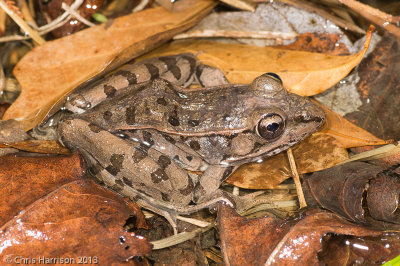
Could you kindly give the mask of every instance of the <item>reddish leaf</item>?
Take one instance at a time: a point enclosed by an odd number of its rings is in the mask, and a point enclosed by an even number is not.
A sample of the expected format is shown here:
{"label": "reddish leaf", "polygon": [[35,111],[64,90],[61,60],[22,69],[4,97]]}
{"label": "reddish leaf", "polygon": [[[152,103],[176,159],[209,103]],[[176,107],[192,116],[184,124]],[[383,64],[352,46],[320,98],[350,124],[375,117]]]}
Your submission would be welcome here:
{"label": "reddish leaf", "polygon": [[152,247],[143,237],[127,232],[123,229],[126,219],[133,215],[136,219],[135,227],[146,227],[144,216],[136,205],[124,199],[119,195],[96,184],[88,179],[82,179],[82,167],[78,155],[71,156],[30,158],[6,156],[0,162],[0,176],[2,201],[0,212],[1,216],[0,239],[0,261],[11,258],[12,262],[18,263],[18,257],[39,259],[39,257],[58,258],[70,258],[79,263],[79,257],[85,257],[104,265],[126,262],[130,257],[148,255]]}
{"label": "reddish leaf", "polygon": [[83,173],[82,163],[77,154],[71,156],[47,157],[24,157],[6,156],[0,157],[0,193],[2,201],[0,205],[0,224],[4,224],[9,220],[39,199],[55,190],[59,187],[74,181],[78,180],[82,177]]}
{"label": "reddish leaf", "polygon": [[317,252],[321,250],[322,246],[321,241],[322,237],[328,233],[332,233],[342,235],[353,235],[358,237],[383,235],[382,232],[356,225],[346,221],[338,216],[334,214],[326,212],[318,212],[307,216],[301,219],[286,221],[269,217],[265,217],[253,219],[246,219],[236,214],[233,209],[225,205],[220,204],[218,213],[219,219],[219,226],[221,233],[221,240],[225,263],[231,265],[318,265]]}
{"label": "reddish leaf", "polygon": [[345,265],[381,265],[399,255],[400,249],[400,236],[396,233],[388,233],[381,236],[372,237],[368,236],[363,238],[352,236],[341,236],[329,235],[323,242],[323,251],[319,253],[319,258],[324,265],[332,266]]}

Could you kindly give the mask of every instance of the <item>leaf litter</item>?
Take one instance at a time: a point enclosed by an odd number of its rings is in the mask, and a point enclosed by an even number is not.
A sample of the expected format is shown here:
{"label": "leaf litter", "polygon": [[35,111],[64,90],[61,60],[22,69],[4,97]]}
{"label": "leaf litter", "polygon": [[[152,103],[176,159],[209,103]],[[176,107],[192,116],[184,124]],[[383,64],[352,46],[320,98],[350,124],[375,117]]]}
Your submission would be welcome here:
{"label": "leaf litter", "polygon": [[[333,165],[340,161],[343,161],[347,156],[346,147],[350,147],[362,145],[375,145],[380,143],[384,143],[382,140],[375,137],[367,132],[364,132],[350,123],[345,122],[346,126],[344,130],[340,128],[341,122],[346,121],[341,118],[328,118],[331,122],[329,126],[328,126],[330,134],[325,133],[327,132],[316,133],[314,137],[315,138],[314,143],[310,142],[307,146],[312,146],[316,143],[323,144],[315,149],[317,150],[334,155],[332,161],[325,161],[330,156],[310,155],[309,153],[309,157],[305,156],[303,158],[305,171],[313,171],[319,167],[322,169]],[[239,71],[235,70],[236,66],[240,66],[240,61],[237,61],[236,65],[234,63],[234,67],[229,67],[227,62],[219,58],[218,59],[218,54],[216,55],[211,52],[211,56],[205,56],[202,58],[202,55],[207,54],[204,50],[200,44],[205,43],[209,43],[214,44],[217,49],[220,49],[221,54],[223,52],[221,47],[228,47],[228,45],[236,46],[231,44],[216,44],[209,42],[203,41],[197,42],[187,41],[186,41],[180,43],[187,43],[191,45],[197,52],[200,48],[202,50],[199,56],[201,58],[207,63],[209,64],[214,61],[215,64],[220,67],[228,73],[228,78],[233,79],[229,77],[229,73],[231,72],[233,76],[239,80],[245,80],[245,78],[250,79],[251,74],[256,75],[258,73],[246,73],[246,75],[241,75]],[[346,49],[343,49],[343,45],[339,44],[339,48],[335,53],[335,48],[323,55],[319,55],[313,58],[328,58],[326,59],[335,58],[341,58],[343,59],[347,57],[348,61],[352,63],[349,64],[346,60],[340,61],[341,60],[336,61],[340,63],[344,66],[345,70],[341,69],[342,72],[335,76],[336,82],[343,78],[359,61],[362,57],[366,51],[366,47],[357,54],[343,56],[340,54],[345,54],[347,53]],[[126,52],[123,52],[121,56],[114,61],[107,67],[105,66],[110,60],[111,56],[109,57],[103,56],[108,59],[103,61],[106,62],[101,67],[94,71],[89,74],[85,73],[84,75],[89,76],[95,76],[100,75],[107,71],[103,71],[104,68],[109,69],[113,68],[124,62],[128,61],[131,55],[137,55],[141,53],[136,50],[136,46]],[[288,50],[283,49],[283,46],[278,48],[271,48],[283,52],[283,56],[285,60],[289,60],[290,56],[287,55],[297,55],[295,57],[302,53],[298,51],[293,51],[293,54]],[[37,114],[31,115],[31,118],[26,119],[24,124],[25,128],[29,128],[35,124],[37,124],[40,119],[31,119]],[[317,92],[327,89],[329,86],[325,85],[318,88],[318,89],[304,91],[303,92],[299,90],[301,94],[306,95],[311,95]],[[241,50],[241,48],[236,48],[231,51],[234,54],[240,55],[244,54],[251,55],[252,53],[248,51],[245,51],[245,47]],[[66,91],[70,90],[73,87],[84,81],[88,77],[83,77],[81,78],[77,78],[75,83],[71,83],[67,85],[68,89]],[[289,84],[289,88],[296,88],[296,84],[301,84],[302,80],[299,76],[295,76],[295,71],[293,75],[294,85],[293,86]],[[171,38],[178,30],[172,34],[167,36],[162,34],[162,29],[160,35],[164,35],[159,40],[165,41],[167,38]],[[150,44],[148,43],[143,44],[141,47],[145,47],[145,49],[150,49],[152,46],[151,41],[155,40],[149,40]],[[309,35],[304,35],[304,39],[307,40],[307,37],[313,38],[317,38],[321,35],[315,34]],[[58,101],[60,97],[67,92],[62,92],[50,102],[54,102]],[[139,247],[143,247],[145,251],[141,254],[145,254],[148,252],[148,248],[146,249],[146,245],[144,241]],[[312,256],[308,257],[308,261],[315,261],[315,251],[313,251]],[[306,154],[311,151],[305,149],[303,152],[299,147],[300,152],[299,153],[301,157],[303,153]],[[224,222],[230,215],[226,216],[220,216],[220,221]],[[354,141],[354,135],[361,133],[361,137],[357,137],[357,142]],[[259,53],[249,57],[257,59],[259,58]],[[44,108],[45,112],[49,111],[51,103],[48,106]],[[227,238],[223,238],[223,245],[227,245]],[[341,34],[336,35],[332,34],[329,38],[336,38]],[[230,258],[225,256],[225,262],[232,261]],[[307,226],[307,228],[311,230],[310,233],[314,229],[313,226]],[[285,69],[282,66],[281,70],[291,70],[289,67],[285,67]],[[301,160],[297,161],[298,167],[300,170],[299,164],[301,167]],[[55,82],[50,80],[51,85],[57,84],[58,81]],[[305,59],[304,55],[310,55],[310,52],[303,54],[303,61]],[[280,254],[281,249],[277,249],[276,255]],[[285,179],[282,179],[279,183],[276,181],[271,181],[276,183],[275,186]],[[258,51],[259,47],[250,47]],[[176,44],[174,43],[169,45],[174,49],[177,49],[172,46]],[[278,73],[284,78],[285,73]],[[284,169],[284,166],[279,166],[278,169]],[[275,58],[280,59],[276,53],[275,54]],[[273,226],[270,230],[272,231],[276,230]],[[180,50],[175,50],[175,52],[170,53],[178,53]],[[371,36],[371,32],[368,33],[369,39]],[[348,51],[354,52],[351,47]],[[237,81],[237,83],[247,83],[243,81],[243,82]],[[242,38],[239,42],[244,42]],[[279,45],[279,39],[277,43],[274,44]],[[236,44],[237,47],[240,47],[241,45]],[[93,63],[95,64],[101,61],[97,61]],[[42,112],[40,115],[41,116],[45,115]],[[317,49],[317,46],[314,46],[314,49]],[[296,63],[302,63],[300,60]],[[265,187],[271,187],[271,184]],[[286,173],[285,180],[288,176]],[[224,251],[226,256],[227,250]],[[301,252],[300,248],[297,252]],[[38,62],[33,62],[35,65]],[[224,55],[228,58],[230,56]],[[319,241],[321,239],[315,238]],[[253,241],[250,245],[254,244]],[[330,29],[328,26],[328,32]],[[199,42],[199,45],[195,44]],[[145,46],[149,44],[149,47]],[[269,70],[263,72],[269,72]],[[319,76],[323,78],[323,75]],[[305,88],[309,90],[309,87]],[[334,117],[336,115],[330,115]],[[305,252],[303,255],[307,255]],[[62,203],[56,203],[59,204],[64,204]],[[309,139],[312,141],[312,138]],[[303,32],[297,31],[301,33]],[[306,32],[303,34],[307,34]],[[308,51],[310,50],[304,49]],[[258,243],[258,241],[254,241]],[[206,11],[203,12],[206,13]],[[96,56],[93,57],[96,58]],[[28,69],[25,70],[28,71]]]}

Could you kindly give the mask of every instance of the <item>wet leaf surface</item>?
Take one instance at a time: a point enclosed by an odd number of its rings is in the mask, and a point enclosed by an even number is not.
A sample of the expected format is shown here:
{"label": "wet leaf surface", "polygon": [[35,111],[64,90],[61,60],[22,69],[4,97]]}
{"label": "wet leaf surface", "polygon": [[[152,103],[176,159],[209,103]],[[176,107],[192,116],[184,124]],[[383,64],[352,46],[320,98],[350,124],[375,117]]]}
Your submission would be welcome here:
{"label": "wet leaf surface", "polygon": [[5,156],[0,159],[0,175],[2,202],[0,212],[0,244],[2,248],[0,254],[0,261],[11,258],[18,264],[18,256],[25,258],[35,258],[39,260],[38,256],[53,258],[74,258],[77,264],[80,257],[87,257],[96,258],[100,264],[122,263],[134,256],[145,256],[151,251],[151,245],[143,237],[125,231],[123,227],[128,217],[135,216],[135,227],[146,227],[144,216],[136,205],[113,192],[98,185],[91,180],[82,178],[83,171],[79,157],[76,154],[72,156],[48,157],[23,157]]}
{"label": "wet leaf surface", "polygon": [[[221,234],[221,240],[225,263],[231,265],[296,265],[300,264],[305,265],[318,265],[318,253],[322,248],[321,238],[328,233],[332,233],[338,235],[347,235],[360,237],[369,236],[384,236],[383,232],[371,229],[350,223],[335,214],[326,212],[311,212],[300,219],[296,219],[287,221],[269,217],[265,217],[253,219],[246,219],[237,215],[232,208],[221,204],[218,211],[219,227]],[[391,252],[395,254],[400,251],[396,248]]]}
{"label": "wet leaf surface", "polygon": [[53,105],[67,93],[77,86],[105,69],[111,70],[155,47],[170,39],[175,34],[193,26],[198,20],[212,9],[215,3],[208,0],[186,2],[186,8],[175,13],[169,12],[160,7],[148,9],[144,11],[118,18],[108,23],[89,28],[72,35],[49,42],[35,48],[20,60],[14,71],[15,76],[21,84],[22,91],[16,102],[12,104],[2,119],[19,118],[26,129],[30,129],[41,121]]}
{"label": "wet leaf surface", "polygon": [[324,237],[323,244],[324,248],[318,255],[321,262],[328,266],[349,265],[381,265],[397,256],[400,251],[400,238],[399,234],[393,233],[384,233],[383,235],[375,237],[366,236],[362,238],[353,236],[341,236],[329,235]]}
{"label": "wet leaf surface", "polygon": [[305,193],[309,199],[309,204],[313,200],[321,207],[328,209],[356,222],[373,225],[383,229],[387,228],[400,229],[399,203],[398,198],[400,191],[400,175],[394,171],[386,171],[380,167],[366,163],[360,162],[353,162],[333,167],[326,170],[314,173],[305,179],[303,185]]}
{"label": "wet leaf surface", "polygon": [[363,49],[355,54],[344,56],[337,56],[314,53],[273,48],[271,47],[263,47],[235,44],[230,44],[207,41],[177,41],[157,49],[141,58],[146,58],[166,55],[186,52],[190,52],[196,54],[201,51],[198,57],[203,63],[221,69],[225,74],[231,83],[248,84],[256,77],[267,72],[275,72],[282,78],[284,85],[288,90],[300,95],[310,96],[321,92],[329,88],[338,82],[348,74],[362,59],[367,49],[372,33],[371,29],[367,35],[367,39]]}

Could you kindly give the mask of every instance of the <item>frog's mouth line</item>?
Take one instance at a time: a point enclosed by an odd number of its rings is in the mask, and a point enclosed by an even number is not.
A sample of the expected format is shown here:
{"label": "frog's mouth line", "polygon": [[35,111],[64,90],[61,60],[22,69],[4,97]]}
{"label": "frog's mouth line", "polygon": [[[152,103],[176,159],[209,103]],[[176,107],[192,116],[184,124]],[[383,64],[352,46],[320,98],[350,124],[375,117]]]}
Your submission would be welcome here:
{"label": "frog's mouth line", "polygon": [[266,152],[261,151],[257,153],[254,153],[250,152],[249,155],[245,155],[240,157],[234,157],[228,158],[220,162],[221,165],[232,165],[232,163],[240,162],[242,165],[242,163],[255,162],[260,162],[264,159],[277,154],[281,152],[286,150],[298,142],[296,140],[292,143],[282,144],[277,146]]}
{"label": "frog's mouth line", "polygon": [[[325,119],[321,117],[309,117],[301,116],[302,115],[294,117],[294,121],[296,122],[303,123],[313,123],[311,122],[322,123],[324,120],[325,122]],[[318,125],[317,128],[319,127]]]}

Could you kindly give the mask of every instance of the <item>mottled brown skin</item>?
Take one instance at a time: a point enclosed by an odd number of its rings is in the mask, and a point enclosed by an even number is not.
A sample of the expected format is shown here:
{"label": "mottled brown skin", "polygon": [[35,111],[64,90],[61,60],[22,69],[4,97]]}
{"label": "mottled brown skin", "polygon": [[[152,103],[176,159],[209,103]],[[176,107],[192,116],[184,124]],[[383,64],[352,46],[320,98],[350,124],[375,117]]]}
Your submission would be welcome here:
{"label": "mottled brown skin", "polygon": [[[121,74],[109,77],[106,81],[95,86],[100,89],[96,98],[92,87],[88,96],[81,91],[69,98],[82,98],[93,108],[81,114],[73,115],[59,126],[59,138],[66,146],[79,149],[91,166],[91,171],[109,186],[127,196],[140,196],[151,199],[150,205],[180,212],[190,212],[189,202],[202,203],[218,195],[219,183],[225,179],[240,165],[279,153],[300,141],[312,133],[323,123],[325,116],[323,111],[316,105],[307,99],[288,92],[284,89],[280,80],[275,74],[265,74],[257,78],[249,85],[236,85],[228,84],[204,88],[188,89],[172,84],[174,82],[183,85],[197,73],[197,80],[210,77],[212,86],[226,81],[220,71],[202,65],[197,61],[191,61],[194,57],[185,54],[167,58],[147,60],[138,67],[130,66],[131,69],[147,70],[148,74],[127,73],[123,68],[124,77],[147,76],[150,80],[137,84],[131,84],[119,90],[110,90],[110,84],[125,84],[133,82],[121,82]],[[164,71],[163,78],[168,77],[170,81],[149,74]],[[87,99],[96,99],[105,98],[101,103],[92,103]],[[207,68],[207,75],[202,75],[198,68]],[[70,102],[70,110],[74,108],[74,102]],[[200,176],[189,172],[203,172]],[[176,66],[170,62],[179,62]],[[178,72],[187,75],[182,77]]]}

